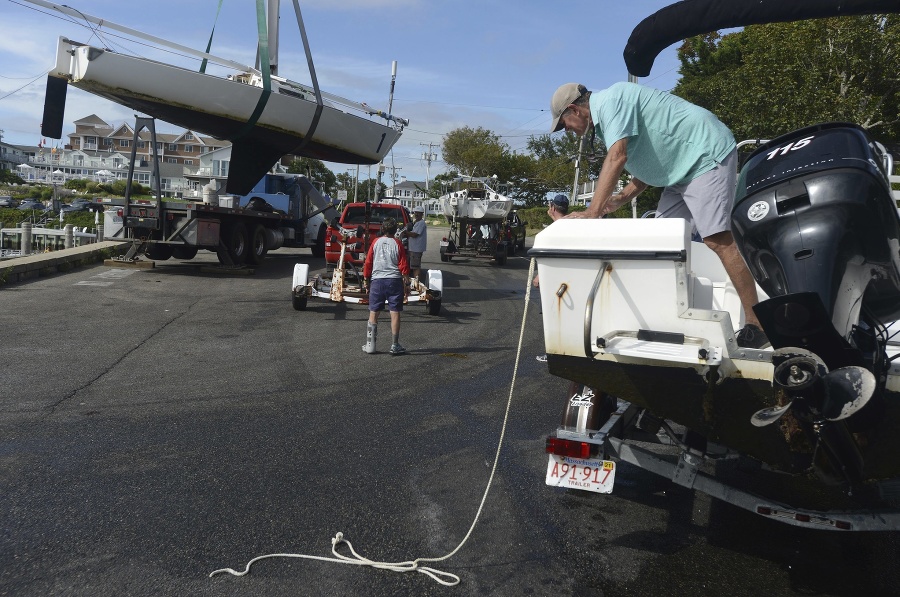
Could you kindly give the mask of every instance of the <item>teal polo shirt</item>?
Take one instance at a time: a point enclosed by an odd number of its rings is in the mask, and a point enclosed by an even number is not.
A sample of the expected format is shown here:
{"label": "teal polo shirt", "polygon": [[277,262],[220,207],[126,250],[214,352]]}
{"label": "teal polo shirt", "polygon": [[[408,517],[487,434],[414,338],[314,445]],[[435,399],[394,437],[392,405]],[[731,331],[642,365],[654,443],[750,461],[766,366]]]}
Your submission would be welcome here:
{"label": "teal polo shirt", "polygon": [[604,141],[607,149],[622,138],[628,137],[626,170],[635,177],[651,186],[662,187],[686,183],[715,168],[736,146],[733,134],[714,114],[681,98],[662,91],[632,83],[621,82],[601,91],[592,92],[589,105],[596,132]]}

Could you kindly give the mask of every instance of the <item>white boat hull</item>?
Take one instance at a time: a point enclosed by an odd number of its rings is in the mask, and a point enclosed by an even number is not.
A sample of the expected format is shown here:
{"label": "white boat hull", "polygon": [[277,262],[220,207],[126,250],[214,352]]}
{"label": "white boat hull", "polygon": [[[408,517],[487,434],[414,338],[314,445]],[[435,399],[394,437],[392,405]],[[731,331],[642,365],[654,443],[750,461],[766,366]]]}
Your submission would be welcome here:
{"label": "white boat hull", "polygon": [[512,209],[513,200],[499,193],[488,191],[485,197],[471,197],[468,191],[460,190],[441,196],[439,200],[443,213],[448,219],[461,220],[477,220],[487,222],[504,220]]}
{"label": "white boat hull", "polygon": [[71,85],[171,123],[218,138],[255,146],[246,153],[256,156],[262,153],[268,163],[266,169],[281,156],[290,153],[339,163],[373,164],[379,162],[400,138],[401,130],[342,110],[327,102],[323,105],[320,118],[311,139],[306,139],[317,109],[314,93],[294,84],[283,84],[273,80],[271,94],[254,124],[248,126],[264,92],[261,87],[141,58],[124,55],[60,38],[56,65],[49,75],[65,79]]}

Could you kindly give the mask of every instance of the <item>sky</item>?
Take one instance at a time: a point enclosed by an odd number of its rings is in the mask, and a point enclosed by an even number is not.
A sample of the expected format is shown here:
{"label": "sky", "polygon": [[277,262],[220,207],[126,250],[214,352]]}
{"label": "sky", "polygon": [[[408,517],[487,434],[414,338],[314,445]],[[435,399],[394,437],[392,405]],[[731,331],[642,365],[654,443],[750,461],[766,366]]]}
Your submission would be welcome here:
{"label": "sky", "polygon": [[[578,82],[597,90],[628,78],[622,53],[633,28],[642,20],[675,0],[598,1],[492,0],[298,0],[321,90],[387,111],[393,60],[398,64],[391,112],[411,122],[385,161],[387,175],[421,181],[447,171],[440,148],[444,134],[464,126],[491,130],[512,150],[525,152],[529,136],[548,133],[550,96],[561,83]],[[35,146],[39,143],[46,73],[53,65],[59,36],[198,70],[198,61],[128,41],[115,32],[101,28],[99,36],[88,27],[21,0],[0,0],[0,126],[4,143]],[[218,0],[65,0],[67,7],[199,50],[204,50],[215,22],[212,54],[244,64],[254,64],[257,38],[255,0],[224,0],[217,19]],[[282,0],[278,75],[303,83],[311,81],[292,1]],[[74,121],[94,113],[113,125],[134,124],[134,110],[70,87],[66,104],[64,135],[74,131]],[[639,82],[668,92],[679,79],[675,44],[658,55],[650,75]],[[326,163],[332,171],[356,173],[356,166]],[[157,122],[158,132],[179,132],[184,129]],[[210,68],[206,72],[224,76],[234,71]],[[438,156],[430,164],[421,157],[429,152]],[[361,167],[361,180],[368,177],[368,166]]]}

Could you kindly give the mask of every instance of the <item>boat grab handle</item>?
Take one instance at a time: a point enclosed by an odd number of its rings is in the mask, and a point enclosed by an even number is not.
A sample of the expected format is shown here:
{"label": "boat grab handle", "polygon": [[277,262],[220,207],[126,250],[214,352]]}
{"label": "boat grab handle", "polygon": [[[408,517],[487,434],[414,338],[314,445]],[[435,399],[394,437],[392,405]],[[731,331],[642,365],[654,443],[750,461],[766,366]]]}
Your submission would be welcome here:
{"label": "boat grab handle", "polygon": [[609,261],[602,261],[600,267],[586,302],[584,321],[584,346],[585,356],[592,359],[597,353],[593,352],[591,339],[592,317],[596,295],[599,289],[600,284],[609,266]]}

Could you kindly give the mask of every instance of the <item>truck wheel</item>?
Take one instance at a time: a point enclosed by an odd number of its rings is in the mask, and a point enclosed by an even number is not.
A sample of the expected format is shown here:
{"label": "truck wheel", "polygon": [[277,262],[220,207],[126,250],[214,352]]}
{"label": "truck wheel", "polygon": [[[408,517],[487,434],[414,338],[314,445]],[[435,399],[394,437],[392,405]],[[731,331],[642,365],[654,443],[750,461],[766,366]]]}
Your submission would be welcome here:
{"label": "truck wheel", "polygon": [[227,248],[232,261],[236,266],[243,265],[247,260],[249,249],[248,233],[246,226],[243,222],[237,222],[228,228],[227,237]]}
{"label": "truck wheel", "polygon": [[248,264],[256,266],[262,263],[267,253],[265,227],[258,223],[253,229],[252,235],[250,237],[249,249],[247,252],[246,261]]}
{"label": "truck wheel", "polygon": [[169,259],[173,254],[173,247],[169,245],[153,243],[147,249],[145,253],[148,258],[155,261],[163,261]]}
{"label": "truck wheel", "polygon": [[320,258],[325,257],[325,243],[327,228],[324,224],[320,226],[316,241],[311,250],[314,257]]}
{"label": "truck wheel", "polygon": [[189,260],[194,258],[198,252],[198,248],[191,246],[174,246],[172,250],[172,256],[177,259]]}
{"label": "truck wheel", "polygon": [[308,297],[298,297],[292,295],[292,304],[294,309],[298,311],[306,311],[308,302]]}
{"label": "truck wheel", "polygon": [[429,315],[435,316],[440,313],[441,305],[441,300],[439,299],[437,300],[432,300],[427,303],[427,310]]}

